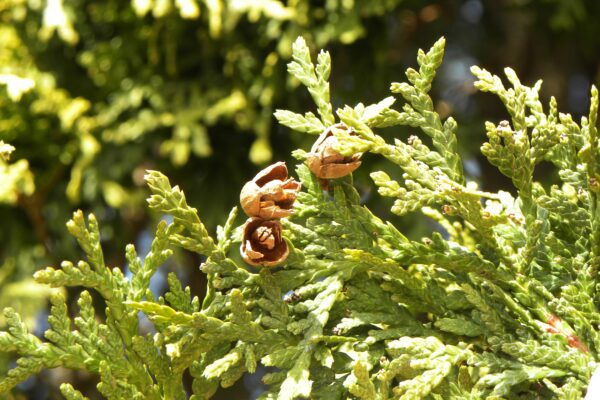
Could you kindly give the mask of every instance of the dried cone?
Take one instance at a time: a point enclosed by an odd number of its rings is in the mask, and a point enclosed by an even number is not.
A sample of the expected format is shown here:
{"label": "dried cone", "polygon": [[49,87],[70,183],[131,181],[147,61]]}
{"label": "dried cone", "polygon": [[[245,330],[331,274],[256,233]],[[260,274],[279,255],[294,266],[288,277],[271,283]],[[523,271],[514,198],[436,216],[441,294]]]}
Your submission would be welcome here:
{"label": "dried cone", "polygon": [[340,144],[338,140],[333,133],[333,129],[350,130],[345,124],[340,123],[329,127],[322,133],[313,145],[307,159],[309,168],[319,179],[330,179],[339,178],[348,175],[359,167],[361,163],[359,160],[363,153],[358,153],[351,156],[344,156],[334,149]]}
{"label": "dried cone", "polygon": [[297,195],[301,188],[301,184],[292,178],[288,178],[288,171],[284,162],[277,162],[262,170],[249,182],[243,187],[240,196],[240,202],[245,213],[250,217],[259,217],[263,219],[276,219],[290,216],[293,212],[292,208]]}
{"label": "dried cone", "polygon": [[287,258],[289,251],[287,244],[283,239],[281,233],[281,224],[277,221],[269,220],[265,220],[258,218],[250,218],[245,222],[243,240],[240,250],[243,260],[251,265],[269,267],[275,266],[283,262]]}

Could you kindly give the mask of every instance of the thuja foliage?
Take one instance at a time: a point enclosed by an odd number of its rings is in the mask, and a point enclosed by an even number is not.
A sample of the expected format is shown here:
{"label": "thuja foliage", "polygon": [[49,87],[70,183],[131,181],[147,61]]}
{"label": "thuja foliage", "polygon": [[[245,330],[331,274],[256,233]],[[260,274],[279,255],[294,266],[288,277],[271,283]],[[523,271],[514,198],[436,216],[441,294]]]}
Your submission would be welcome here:
{"label": "thuja foliage", "polygon": [[[230,0],[141,0],[100,2],[92,0],[27,2],[20,0],[8,0],[0,9],[0,34],[7,57],[1,68],[17,72],[21,78],[33,80],[38,104],[25,103],[17,108],[24,114],[47,117],[53,122],[60,122],[62,132],[73,135],[71,148],[63,157],[74,169],[68,191],[69,199],[80,199],[81,181],[87,178],[83,169],[93,167],[104,145],[124,145],[144,139],[158,144],[162,155],[169,157],[175,166],[185,164],[191,156],[208,157],[213,152],[208,132],[215,126],[225,125],[234,130],[253,134],[255,139],[249,154],[252,161],[259,164],[270,160],[272,152],[269,139],[273,106],[284,97],[286,88],[284,66],[290,56],[291,43],[299,33],[306,32],[320,47],[329,43],[351,43],[365,35],[365,20],[370,17],[380,17],[397,6],[401,0],[388,0],[315,3],[303,0],[288,2],[273,0],[251,2]],[[12,128],[24,129],[28,122],[15,117]],[[161,137],[150,141],[149,135]]]}
{"label": "thuja foliage", "polygon": [[[19,268],[18,263],[29,256],[25,254],[14,258],[3,258],[0,264],[0,308],[10,306],[18,308],[23,319],[31,325],[36,321],[37,314],[45,305],[52,290],[45,285],[41,285],[34,282],[31,276],[31,271]],[[11,162],[10,158],[16,148],[0,140],[0,204],[9,205],[15,204],[20,197],[29,195],[34,189],[34,183],[28,161],[23,159]],[[3,352],[0,356],[0,373],[6,373],[10,355]],[[0,315],[0,327],[6,327],[5,319]]]}
{"label": "thuja foliage", "polygon": [[[252,268],[240,261],[241,226],[235,225],[236,207],[214,238],[209,235],[196,210],[188,204],[182,191],[158,171],[149,171],[145,179],[153,195],[147,200],[152,211],[171,216],[170,222],[160,221],[149,254],[139,256],[132,244],[125,249],[130,277],[104,261],[96,218],[77,211],[67,225],[87,258],[37,272],[36,280],[54,287],[83,286],[76,310],[69,310],[62,295],[53,296],[46,341],[31,334],[13,309],[4,310],[10,328],[0,334],[0,349],[20,355],[16,365],[0,383],[3,393],[41,369],[62,366],[99,375],[98,390],[108,398],[187,398],[181,377],[189,370],[193,400],[210,398],[219,386],[228,387],[261,364],[272,368],[262,380],[269,386],[262,399],[335,398],[379,399],[582,398],[597,363],[600,348],[597,273],[600,262],[600,201],[597,117],[599,92],[592,87],[589,116],[577,123],[570,115],[560,113],[553,98],[545,108],[539,99],[540,81],[531,87],[523,85],[511,69],[504,70],[510,86],[486,70],[473,66],[477,89],[497,95],[507,109],[508,121],[486,123],[487,141],[481,148],[483,155],[514,183],[514,192],[485,193],[466,177],[457,148],[458,122],[440,118],[428,93],[443,56],[444,39],[437,41],[429,51],[417,54],[418,69],[407,69],[407,82],[392,84],[391,89],[404,103],[395,108],[396,97],[389,97],[373,105],[346,106],[333,114],[328,80],[331,69],[329,53],[320,52],[315,66],[303,39],[295,41],[289,72],[304,84],[315,101],[316,112],[276,111],[277,120],[297,131],[316,134],[341,121],[348,129],[334,129],[342,155],[380,155],[402,171],[400,182],[381,170],[371,174],[381,196],[394,198],[393,212],[399,215],[419,211],[435,221],[441,230],[415,242],[364,208],[349,176],[329,181],[325,186],[300,162],[295,171],[304,188],[296,200],[294,215],[281,221],[290,256],[277,268]],[[200,268],[208,277],[207,295],[200,301],[171,274],[168,291],[159,298],[148,289],[150,278],[178,247],[206,257]],[[549,162],[556,167],[562,184],[545,189],[532,178],[540,162]],[[421,130],[424,135],[388,141],[378,134],[382,127],[406,126]],[[84,395],[67,383],[60,387],[67,399],[84,399]],[[154,333],[140,331],[139,311],[152,321]],[[92,291],[102,297],[105,307],[92,301]],[[299,149],[294,155],[303,162],[308,153]]]}
{"label": "thuja foliage", "polygon": [[[10,170],[0,166],[0,220],[6,221],[0,231],[0,269],[14,281],[28,278],[41,265],[55,264],[78,254],[62,227],[75,206],[94,212],[102,221],[103,238],[112,244],[105,249],[107,259],[122,258],[117,249],[142,237],[151,219],[143,203],[146,195],[143,177],[145,169],[160,169],[188,188],[187,193],[203,211],[204,221],[211,230],[227,215],[234,187],[243,185],[243,172],[253,164],[267,163],[274,152],[282,153],[288,142],[272,148],[270,134],[277,125],[271,115],[275,107],[297,107],[301,100],[286,94],[300,84],[286,75],[285,66],[291,56],[291,43],[301,33],[318,46],[330,45],[341,50],[366,34],[366,24],[386,18],[385,13],[398,8],[399,0],[348,2],[201,0],[45,0],[39,1],[0,0],[0,139],[16,147]],[[18,171],[29,163],[26,186],[18,193],[13,188]],[[382,56],[386,46],[371,47],[380,68],[386,65]],[[210,200],[194,188],[206,185],[215,188]],[[198,174],[187,174],[181,167],[186,164],[203,171]],[[370,36],[383,34],[384,29],[370,29]],[[25,302],[14,301],[15,308],[22,312]],[[18,290],[19,299],[32,291]],[[229,144],[233,140],[241,144],[233,149]],[[0,309],[9,304],[0,298]]]}
{"label": "thuja foliage", "polygon": [[[36,314],[45,303],[50,291],[48,287],[36,284],[31,278],[31,271],[21,271],[17,263],[28,256],[23,255],[13,258],[4,258],[0,264],[0,307],[12,306],[18,308],[22,313],[24,318],[31,324],[35,321]],[[13,162],[9,159],[16,148],[0,140],[0,204],[9,205],[14,205],[19,199],[32,193],[35,187],[33,177],[27,160],[21,159]],[[0,316],[0,326],[4,326],[4,319]]]}
{"label": "thuja foliage", "polygon": [[10,155],[16,149],[9,144],[0,141],[0,182],[2,182],[0,189],[0,203],[15,204],[19,195],[27,195],[32,193],[34,189],[34,184],[32,175],[29,169],[29,164],[27,160],[20,160],[14,163],[9,163]]}
{"label": "thuja foliage", "polygon": [[[145,209],[144,169],[160,169],[188,187],[187,193],[204,212],[204,221],[212,230],[228,212],[232,188],[244,183],[241,172],[255,164],[266,164],[274,153],[288,153],[286,139],[273,148],[270,134],[277,126],[271,115],[276,107],[298,107],[304,98],[286,95],[300,83],[288,77],[284,68],[291,56],[291,43],[302,32],[312,44],[337,48],[340,55],[353,50],[346,46],[365,36],[368,25],[378,20],[380,29],[369,28],[369,37],[383,36],[387,12],[398,11],[399,0],[340,1],[138,0],[44,0],[38,1],[0,0],[0,139],[17,147],[15,157],[29,160],[36,189],[12,202],[10,208],[0,201],[0,219],[11,218],[7,228],[0,231],[0,258],[11,257],[26,276],[40,264],[56,263],[77,254],[61,230],[71,211],[67,204],[92,211],[103,220],[103,237],[118,248],[138,238],[151,219]],[[387,69],[385,57],[387,46],[370,46],[368,68]],[[196,189],[200,183],[215,188],[213,198],[218,196],[220,201],[209,201]],[[203,168],[201,174],[186,174],[183,165]],[[349,62],[349,71],[364,67]],[[107,248],[107,258],[116,253]],[[231,141],[241,144],[231,149]]]}

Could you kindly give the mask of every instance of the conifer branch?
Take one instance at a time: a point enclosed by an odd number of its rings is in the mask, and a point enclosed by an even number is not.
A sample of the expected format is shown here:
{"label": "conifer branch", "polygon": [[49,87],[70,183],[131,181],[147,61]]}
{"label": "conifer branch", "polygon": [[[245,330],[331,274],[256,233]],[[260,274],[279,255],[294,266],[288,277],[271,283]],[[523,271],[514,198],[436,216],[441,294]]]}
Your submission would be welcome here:
{"label": "conifer branch", "polygon": [[[173,222],[159,221],[149,253],[140,257],[132,244],[125,250],[130,279],[119,269],[106,266],[97,219],[77,211],[67,226],[86,256],[84,261],[62,263],[60,268],[48,267],[35,275],[37,281],[54,287],[83,286],[75,311],[69,311],[64,296],[54,295],[44,340],[31,334],[15,310],[4,310],[8,329],[0,334],[0,351],[18,354],[16,365],[0,383],[2,394],[41,369],[60,367],[88,371],[99,376],[98,390],[106,398],[184,399],[187,395],[183,382],[187,371],[193,378],[191,399],[209,399],[220,387],[228,387],[261,365],[275,368],[264,377],[266,399],[333,398],[354,397],[368,400],[437,398],[460,399],[531,397],[582,398],[596,368],[600,351],[598,289],[600,206],[598,183],[597,89],[592,88],[590,114],[578,124],[551,99],[546,112],[539,98],[541,82],[526,87],[511,69],[504,70],[511,87],[489,72],[474,66],[477,87],[500,98],[511,120],[485,124],[488,140],[481,149],[486,158],[513,182],[517,195],[484,192],[465,180],[456,141],[457,124],[451,117],[443,121],[434,109],[429,92],[443,55],[443,38],[428,52],[418,52],[419,69],[407,69],[408,83],[393,84],[392,89],[407,101],[400,112],[393,109],[393,96],[371,105],[343,106],[336,113],[344,128],[330,130],[328,156],[342,163],[350,159],[354,169],[360,153],[369,152],[400,168],[404,174],[393,180],[385,171],[370,171],[379,193],[394,200],[391,211],[401,216],[419,210],[447,232],[433,231],[420,241],[411,239],[364,207],[350,175],[333,178],[314,175],[308,165],[315,156],[299,150],[295,154],[301,161],[295,171],[302,185],[288,218],[269,221],[282,231],[279,241],[286,251],[278,265],[266,267],[246,265],[232,253],[243,242],[247,246],[246,225],[237,226],[235,206],[213,239],[182,191],[157,170],[145,177],[152,193],[147,203],[156,213],[171,215]],[[297,39],[288,71],[308,88],[320,116],[278,110],[276,116],[283,124],[305,133],[319,134],[335,123],[328,80],[331,70],[330,56],[322,51],[313,65],[306,42]],[[201,301],[172,274],[167,275],[168,291],[159,297],[149,290],[150,279],[178,247],[204,255],[201,271],[208,275],[207,296]],[[431,150],[418,136],[388,143],[377,131],[380,127],[417,126],[433,140]],[[546,188],[534,180],[535,167],[547,160],[556,167],[563,185]],[[60,388],[67,399],[85,399],[84,394],[65,383]],[[140,311],[153,323],[155,334],[140,332]],[[102,297],[104,311],[95,306],[94,291]]]}

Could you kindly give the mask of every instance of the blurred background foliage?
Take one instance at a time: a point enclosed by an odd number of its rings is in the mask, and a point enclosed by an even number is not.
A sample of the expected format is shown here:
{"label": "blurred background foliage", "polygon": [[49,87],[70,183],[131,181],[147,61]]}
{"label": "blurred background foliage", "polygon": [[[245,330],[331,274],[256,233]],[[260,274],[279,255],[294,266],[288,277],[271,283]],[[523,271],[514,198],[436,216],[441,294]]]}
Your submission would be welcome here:
{"label": "blurred background foliage", "polygon": [[[0,306],[16,306],[32,325],[45,311],[45,293],[29,281],[34,270],[78,256],[73,240],[67,237],[64,224],[76,208],[95,213],[100,220],[108,265],[123,265],[125,243],[137,243],[142,254],[150,239],[148,231],[158,216],[151,216],[145,208],[144,170],[159,169],[182,187],[211,230],[224,220],[230,208],[237,204],[240,187],[261,167],[273,160],[291,160],[290,151],[297,147],[310,148],[310,139],[278,126],[271,113],[280,108],[303,112],[310,109],[310,99],[286,73],[293,40],[302,34],[313,48],[327,48],[332,54],[332,99],[335,106],[376,101],[388,95],[390,82],[402,80],[401,71],[414,63],[417,48],[427,48],[441,35],[447,38],[446,56],[432,94],[442,117],[452,114],[459,123],[459,140],[469,176],[490,191],[505,187],[506,181],[483,162],[478,149],[484,138],[483,121],[506,118],[498,101],[492,97],[474,93],[469,67],[475,63],[495,73],[510,65],[527,84],[543,78],[542,97],[556,96],[560,109],[580,116],[587,108],[589,85],[600,82],[600,2],[592,0],[442,0],[438,1],[380,0],[0,0],[0,138],[3,155],[0,164]],[[355,178],[364,200],[379,216],[392,220],[411,236],[418,237],[432,227],[415,224],[414,216],[398,220],[388,213],[389,204],[373,195],[367,172],[387,167],[367,158]],[[201,260],[182,253],[177,265],[168,266],[199,295],[204,285],[197,267]],[[30,397],[55,397],[50,377],[41,377],[45,384],[27,383],[18,389]],[[250,392],[260,390],[251,376],[247,381]],[[240,394],[233,389],[221,398],[252,396]],[[386,132],[404,138],[414,131]],[[553,180],[542,172],[540,180]],[[153,286],[161,292],[160,279]]]}

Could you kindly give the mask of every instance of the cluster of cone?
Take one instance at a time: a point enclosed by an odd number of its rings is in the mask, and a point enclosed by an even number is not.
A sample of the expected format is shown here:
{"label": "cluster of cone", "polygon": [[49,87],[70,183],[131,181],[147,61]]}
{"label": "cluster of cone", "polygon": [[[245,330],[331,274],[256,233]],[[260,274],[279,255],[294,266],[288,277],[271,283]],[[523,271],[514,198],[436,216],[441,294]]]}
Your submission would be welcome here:
{"label": "cluster of cone", "polygon": [[245,223],[242,243],[240,252],[243,258],[249,265],[271,267],[283,262],[287,258],[289,251],[288,247],[281,234],[281,225],[278,219],[291,216],[293,204],[301,188],[301,184],[292,178],[288,178],[288,171],[284,162],[277,162],[262,170],[250,181],[243,186],[240,196],[240,203],[245,213],[250,217]]}
{"label": "cluster of cone", "polygon": [[[243,260],[253,266],[273,267],[283,262],[289,254],[289,249],[285,241],[282,237],[282,229],[279,220],[290,216],[293,212],[293,205],[301,188],[301,184],[288,176],[288,170],[285,162],[277,162],[260,171],[253,179],[245,184],[240,195],[240,202],[243,209],[249,218],[244,225],[243,238],[240,250]],[[360,154],[345,157],[335,150],[339,142],[332,132],[336,129],[349,130],[344,124],[336,124],[326,129],[319,137],[308,154],[307,163],[309,168],[321,181],[322,185],[330,179],[338,178],[349,174],[360,165]]]}

